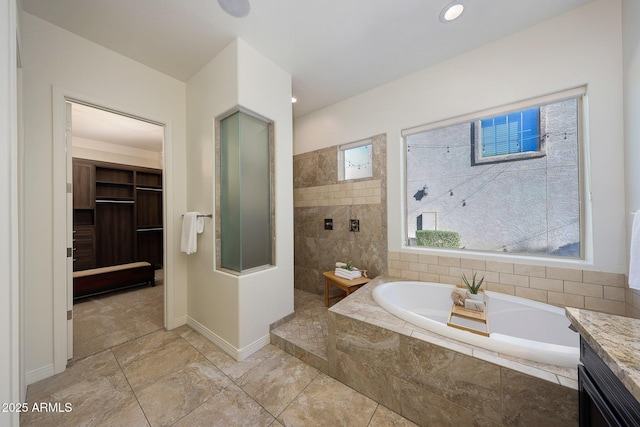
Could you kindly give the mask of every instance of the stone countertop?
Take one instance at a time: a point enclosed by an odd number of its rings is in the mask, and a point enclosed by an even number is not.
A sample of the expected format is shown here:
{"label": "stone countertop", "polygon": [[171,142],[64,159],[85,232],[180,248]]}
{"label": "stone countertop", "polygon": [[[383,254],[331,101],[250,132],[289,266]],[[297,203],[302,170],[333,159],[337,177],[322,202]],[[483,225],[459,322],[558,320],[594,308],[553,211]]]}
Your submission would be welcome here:
{"label": "stone countertop", "polygon": [[566,308],[566,314],[581,335],[636,399],[640,402],[640,320],[632,318],[580,309],[574,308]]}

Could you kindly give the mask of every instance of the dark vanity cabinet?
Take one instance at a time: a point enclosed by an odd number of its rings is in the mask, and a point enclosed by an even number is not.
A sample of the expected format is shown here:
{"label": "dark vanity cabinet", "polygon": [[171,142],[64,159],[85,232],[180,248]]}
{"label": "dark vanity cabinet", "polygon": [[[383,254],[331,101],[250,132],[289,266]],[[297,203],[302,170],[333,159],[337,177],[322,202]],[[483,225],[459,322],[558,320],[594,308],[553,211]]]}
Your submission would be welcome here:
{"label": "dark vanity cabinet", "polygon": [[591,426],[595,427],[606,426],[640,426],[640,404],[587,342],[581,337],[580,345],[581,361],[583,365],[578,367],[580,419],[580,426]]}

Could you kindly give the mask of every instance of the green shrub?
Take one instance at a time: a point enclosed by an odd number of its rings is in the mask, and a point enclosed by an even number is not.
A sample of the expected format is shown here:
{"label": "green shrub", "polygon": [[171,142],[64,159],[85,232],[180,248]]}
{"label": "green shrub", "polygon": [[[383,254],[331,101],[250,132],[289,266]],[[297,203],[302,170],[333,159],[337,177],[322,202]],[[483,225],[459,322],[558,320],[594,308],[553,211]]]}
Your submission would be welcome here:
{"label": "green shrub", "polygon": [[459,248],[461,242],[459,233],[451,231],[431,230],[418,230],[416,233],[416,241],[418,245],[423,246],[435,247],[452,248]]}

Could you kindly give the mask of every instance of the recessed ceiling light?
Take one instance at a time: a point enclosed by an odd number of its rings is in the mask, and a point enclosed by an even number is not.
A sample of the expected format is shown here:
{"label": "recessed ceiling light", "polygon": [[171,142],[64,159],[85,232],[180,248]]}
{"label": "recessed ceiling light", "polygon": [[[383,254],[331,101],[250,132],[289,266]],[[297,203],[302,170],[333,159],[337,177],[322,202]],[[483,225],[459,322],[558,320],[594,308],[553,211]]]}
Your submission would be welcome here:
{"label": "recessed ceiling light", "polygon": [[297,98],[296,97],[292,97],[291,100],[292,103],[296,103],[297,102]]}
{"label": "recessed ceiling light", "polygon": [[450,22],[460,17],[464,10],[464,6],[461,2],[457,1],[453,1],[446,5],[442,10],[439,17],[440,21],[446,23]]}

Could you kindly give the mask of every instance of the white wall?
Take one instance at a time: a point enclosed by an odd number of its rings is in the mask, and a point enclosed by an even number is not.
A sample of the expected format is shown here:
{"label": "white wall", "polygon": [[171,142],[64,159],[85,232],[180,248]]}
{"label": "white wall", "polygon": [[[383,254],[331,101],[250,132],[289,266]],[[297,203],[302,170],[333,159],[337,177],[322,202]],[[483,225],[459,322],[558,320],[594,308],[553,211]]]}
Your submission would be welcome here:
{"label": "white wall", "polygon": [[239,105],[274,121],[275,132],[276,234],[276,267],[239,277],[215,270],[215,221],[206,219],[204,233],[199,236],[197,253],[183,256],[189,259],[188,294],[189,323],[237,359],[242,359],[269,342],[269,324],[293,312],[293,202],[291,77],[270,61],[241,40],[236,40],[187,83],[188,150],[188,210],[209,214],[215,212],[215,140],[214,127],[215,119]]}
{"label": "white wall", "polygon": [[[593,197],[593,260],[580,263],[526,260],[531,263],[548,264],[591,270],[622,273],[626,271],[626,249],[623,157],[621,0],[597,0],[585,6],[520,32],[306,116],[296,119],[294,131],[294,155],[382,133],[388,133],[388,188],[402,189],[404,185],[403,154],[400,132],[403,129],[587,84],[590,109],[591,169],[590,179]],[[400,251],[404,240],[403,221],[404,195],[399,191],[390,191],[388,199],[389,251]],[[465,255],[461,256],[484,258],[488,255]]]}
{"label": "white wall", "polygon": [[163,165],[163,157],[161,152],[150,151],[86,138],[76,137],[72,137],[72,157],[78,158],[136,166],[149,168],[162,169]]}
{"label": "white wall", "polygon": [[[636,0],[623,0],[623,19],[624,99],[625,163],[625,169],[627,196],[627,211],[634,212],[640,210],[640,162],[640,28],[638,24],[640,20],[640,3]],[[629,232],[631,231],[632,216],[628,216]]]}
{"label": "white wall", "polygon": [[[21,302],[19,296],[19,247],[18,240],[19,234],[18,211],[18,102],[17,51],[16,41],[17,27],[17,8],[15,0],[0,0],[0,237],[0,312],[0,395],[0,402],[5,403],[22,401],[21,388],[22,373],[20,359],[21,351],[19,310]],[[0,424],[4,426],[19,426],[19,414],[2,411],[0,415]]]}
{"label": "white wall", "polygon": [[186,261],[179,256],[180,218],[186,207],[186,109],[185,84],[25,13],[23,17],[24,115],[25,138],[24,145],[24,223],[25,361],[28,382],[33,382],[64,369],[67,337],[61,349],[59,337],[66,334],[65,287],[66,277],[64,252],[66,244],[59,231],[65,229],[64,184],[64,148],[60,141],[62,137],[51,130],[60,126],[63,97],[67,95],[111,109],[166,124],[165,149],[166,158],[165,171],[167,240],[165,278],[167,299],[174,302],[169,305],[166,321],[169,328],[186,321]]}

